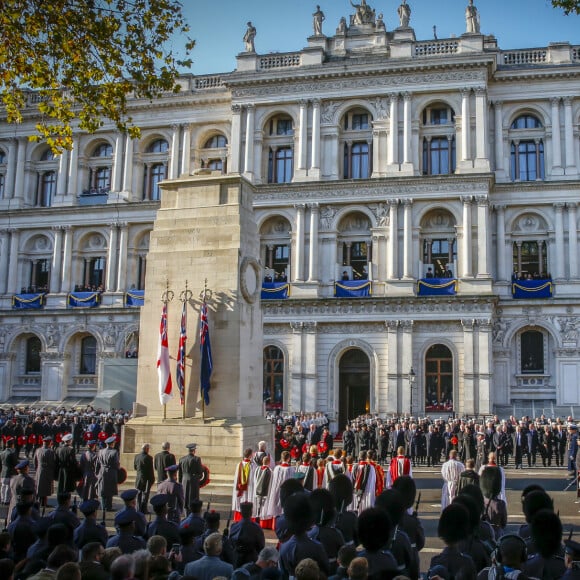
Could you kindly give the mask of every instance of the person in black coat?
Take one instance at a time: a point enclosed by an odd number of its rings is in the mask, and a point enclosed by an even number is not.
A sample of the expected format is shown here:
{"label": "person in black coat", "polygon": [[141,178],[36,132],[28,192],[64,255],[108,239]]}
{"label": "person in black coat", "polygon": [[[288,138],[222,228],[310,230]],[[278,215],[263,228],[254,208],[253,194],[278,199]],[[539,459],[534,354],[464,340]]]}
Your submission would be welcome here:
{"label": "person in black coat", "polygon": [[196,454],[197,444],[191,443],[186,446],[190,453],[179,460],[179,483],[182,484],[184,493],[184,503],[187,513],[193,500],[199,499],[200,482],[203,475],[202,463],[201,459]]}
{"label": "person in black coat", "polygon": [[123,554],[130,554],[135,551],[146,548],[146,541],[141,537],[135,535],[135,529],[134,524],[135,518],[134,514],[128,511],[124,511],[118,513],[115,517],[115,526],[119,529],[118,533],[107,541],[106,548],[115,547],[119,547]]}
{"label": "person in black coat", "polygon": [[236,560],[234,567],[236,568],[250,562],[255,562],[260,552],[265,546],[265,540],[264,533],[259,524],[252,521],[253,504],[250,502],[244,502],[240,504],[241,520],[233,524],[229,532],[229,537],[234,546],[236,554]]}
{"label": "person in black coat", "polygon": [[166,475],[165,468],[177,464],[176,458],[174,454],[170,452],[170,442],[165,442],[162,446],[162,451],[156,454],[154,458],[154,467],[157,477],[157,483],[160,483],[166,479]]}
{"label": "person in black coat", "polygon": [[73,540],[75,545],[78,549],[82,549],[87,544],[97,542],[105,548],[108,538],[107,528],[97,522],[97,517],[100,504],[98,500],[93,500],[84,501],[79,507],[80,511],[84,514],[85,518],[83,522],[74,530]]}
{"label": "person in black coat", "polygon": [[348,455],[353,455],[355,448],[355,437],[354,433],[351,429],[349,424],[347,424],[343,432],[342,437],[343,448],[347,456]]}
{"label": "person in black coat", "polygon": [[142,513],[146,513],[149,500],[150,492],[155,481],[155,476],[153,460],[150,454],[150,444],[146,443],[142,447],[141,453],[137,454],[134,459],[134,469],[136,473],[135,487],[138,491],[137,500],[137,505]]}

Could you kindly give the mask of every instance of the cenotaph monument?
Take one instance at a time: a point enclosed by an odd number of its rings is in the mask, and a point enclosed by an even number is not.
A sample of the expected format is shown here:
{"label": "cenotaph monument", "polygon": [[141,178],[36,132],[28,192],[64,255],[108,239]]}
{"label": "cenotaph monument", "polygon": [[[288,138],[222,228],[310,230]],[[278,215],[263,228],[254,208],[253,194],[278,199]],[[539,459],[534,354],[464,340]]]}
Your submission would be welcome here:
{"label": "cenotaph monument", "polygon": [[[260,299],[261,286],[260,243],[252,207],[252,186],[240,176],[194,176],[163,182],[161,202],[150,238],[145,285],[145,302],[141,310],[137,394],[133,417],[124,428],[122,443],[122,463],[128,471],[133,469],[133,457],[145,442],[152,444],[152,453],[158,452],[167,440],[177,458],[187,453],[185,445],[192,442],[198,443],[198,454],[213,474],[232,475],[245,447],[257,448],[258,441],[265,440],[273,450],[273,425],[264,418],[262,377],[263,333]],[[157,357],[163,300],[167,303],[167,332],[174,397],[164,407],[160,401],[157,367]],[[200,390],[200,312],[205,291],[213,362],[209,405],[204,405]],[[182,406],[175,376],[183,299],[187,308],[187,329],[185,398]]]}

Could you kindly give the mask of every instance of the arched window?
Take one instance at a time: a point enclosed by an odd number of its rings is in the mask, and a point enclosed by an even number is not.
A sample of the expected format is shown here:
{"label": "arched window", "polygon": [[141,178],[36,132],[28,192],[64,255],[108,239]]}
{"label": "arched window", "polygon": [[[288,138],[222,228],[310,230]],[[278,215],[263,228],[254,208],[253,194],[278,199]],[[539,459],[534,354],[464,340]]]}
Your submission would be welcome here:
{"label": "arched window", "polygon": [[423,110],[421,131],[422,139],[422,175],[443,175],[455,173],[456,165],[455,116],[453,109],[442,102],[428,107]]}
{"label": "arched window", "polygon": [[444,345],[438,344],[430,347],[427,352],[425,360],[425,412],[446,411],[453,411],[453,359],[451,351]]}
{"label": "arched window", "polygon": [[220,134],[216,134],[207,140],[204,145],[204,149],[210,149],[223,148],[227,146],[227,141],[226,137]]}
{"label": "arched window", "polygon": [[113,150],[111,144],[107,143],[102,143],[97,145],[93,152],[92,157],[100,157],[98,158],[107,157],[112,157]]}
{"label": "arched window", "polygon": [[544,374],[545,363],[544,362],[544,337],[542,333],[534,330],[522,332],[520,339],[521,353],[521,374]]}
{"label": "arched window", "polygon": [[168,143],[165,139],[157,139],[150,144],[147,148],[146,153],[163,153],[167,152],[169,148]]}
{"label": "arched window", "polygon": [[524,114],[515,119],[510,127],[509,137],[510,141],[510,173],[513,181],[526,181],[543,180],[545,176],[544,145],[544,128],[541,122],[536,116],[529,114]]}
{"label": "arched window", "polygon": [[85,267],[84,276],[83,276],[85,287],[94,290],[98,290],[103,288],[105,279],[105,271],[106,261],[105,257],[94,257],[86,260],[84,264]]}
{"label": "arched window", "polygon": [[169,145],[167,139],[159,138],[153,141],[148,145],[143,154],[143,191],[142,196],[143,200],[150,200],[159,201],[161,193],[159,183],[167,178]]}
{"label": "arched window", "polygon": [[294,127],[292,118],[286,115],[277,115],[269,120],[264,129],[264,142],[263,147],[265,164],[261,167],[266,171],[268,183],[288,183],[292,181],[294,169],[293,165],[294,145]]}
{"label": "arched window", "polygon": [[53,151],[50,149],[46,149],[43,153],[40,158],[40,161],[51,161],[55,160],[55,156]]}
{"label": "arched window", "polygon": [[87,194],[106,194],[110,191],[111,185],[112,163],[113,148],[111,144],[107,143],[99,143],[93,150],[89,163],[89,188],[82,193]]}
{"label": "arched window", "polygon": [[28,374],[35,374],[41,372],[41,359],[40,355],[42,348],[40,339],[35,336],[26,339],[26,350],[25,373]]}
{"label": "arched window", "polygon": [[266,346],[263,352],[263,398],[266,410],[283,409],[284,385],[284,357],[283,353],[278,347],[272,346]]}
{"label": "arched window", "polygon": [[367,110],[360,108],[353,108],[346,112],[342,119],[343,164],[342,173],[344,179],[366,179],[370,177],[372,169],[371,158],[371,148],[372,139],[371,126],[372,118]]}
{"label": "arched window", "polygon": [[96,365],[97,343],[96,339],[92,336],[85,336],[81,341],[80,363],[79,374],[84,375],[96,375]]}
{"label": "arched window", "polygon": [[36,205],[40,207],[50,207],[53,197],[56,192],[56,171],[48,171],[39,176],[39,180]]}
{"label": "arched window", "polygon": [[167,167],[165,164],[157,163],[147,169],[150,169],[148,189],[150,192],[150,200],[160,200],[160,190],[159,183],[166,179]]}

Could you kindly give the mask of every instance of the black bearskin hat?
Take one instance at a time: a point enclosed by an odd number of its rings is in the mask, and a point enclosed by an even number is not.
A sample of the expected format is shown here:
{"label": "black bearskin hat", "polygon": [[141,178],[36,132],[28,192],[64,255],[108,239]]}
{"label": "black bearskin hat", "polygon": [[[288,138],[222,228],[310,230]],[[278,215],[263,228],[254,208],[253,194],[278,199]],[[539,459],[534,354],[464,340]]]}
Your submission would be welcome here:
{"label": "black bearskin hat", "polygon": [[379,508],[384,509],[388,514],[393,525],[398,525],[405,511],[405,507],[403,501],[402,494],[398,491],[394,489],[390,489],[388,490],[384,490],[376,499],[375,505]]}
{"label": "black bearskin hat", "polygon": [[286,520],[289,531],[294,534],[300,534],[305,532],[310,528],[313,523],[313,515],[310,503],[305,493],[295,493],[286,498],[283,506],[284,512],[284,516]]}
{"label": "black bearskin hat", "polygon": [[410,476],[404,475],[398,477],[394,482],[391,489],[395,489],[401,493],[405,509],[412,508],[415,501],[416,493],[416,485],[414,479]]}
{"label": "black bearskin hat", "polygon": [[391,521],[386,510],[375,507],[366,509],[361,513],[358,519],[358,537],[365,549],[374,552],[383,548],[389,539],[392,527]]}
{"label": "black bearskin hat", "polygon": [[457,543],[468,535],[468,526],[469,514],[467,508],[460,504],[455,503],[446,507],[441,514],[438,525],[438,535],[447,545],[453,545]]}
{"label": "black bearskin hat", "polygon": [[328,490],[322,488],[313,490],[309,496],[309,500],[313,513],[315,523],[319,525],[325,525],[332,521],[335,514],[335,510],[334,499]]}
{"label": "black bearskin hat", "polygon": [[484,498],[491,499],[499,495],[501,491],[502,477],[500,468],[496,466],[487,466],[485,468],[480,476],[480,482],[479,482]]}
{"label": "black bearskin hat", "polygon": [[453,500],[453,504],[459,504],[465,507],[469,514],[469,518],[468,522],[469,528],[470,533],[472,533],[479,527],[480,517],[480,511],[476,502],[473,498],[468,495],[464,494],[463,495],[460,494]]}
{"label": "black bearskin hat", "polygon": [[549,509],[542,509],[535,513],[531,522],[531,535],[539,554],[546,559],[550,558],[556,554],[561,546],[562,536],[562,525],[559,516]]}
{"label": "black bearskin hat", "polygon": [[479,485],[473,484],[468,484],[460,491],[459,495],[465,495],[471,498],[475,501],[479,511],[480,517],[484,512],[485,506],[483,494]]}
{"label": "black bearskin hat", "polygon": [[523,510],[527,524],[531,522],[534,516],[539,510],[548,510],[553,511],[553,499],[544,491],[536,490],[530,492],[525,496],[523,504]]}
{"label": "black bearskin hat", "polygon": [[304,493],[304,489],[301,481],[291,478],[283,482],[280,487],[280,502],[283,508],[284,507],[285,501],[292,495],[296,493]]}
{"label": "black bearskin hat", "polygon": [[333,497],[334,497],[336,510],[343,511],[352,503],[353,497],[353,485],[351,480],[344,474],[337,474],[329,483],[329,490]]}

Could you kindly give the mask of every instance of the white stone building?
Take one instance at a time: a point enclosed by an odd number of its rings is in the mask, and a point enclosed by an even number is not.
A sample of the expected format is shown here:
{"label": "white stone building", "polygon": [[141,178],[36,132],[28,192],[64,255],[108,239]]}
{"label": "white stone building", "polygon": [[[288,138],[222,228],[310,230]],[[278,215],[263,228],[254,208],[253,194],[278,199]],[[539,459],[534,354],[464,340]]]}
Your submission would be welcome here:
{"label": "white stone building", "polygon": [[[201,172],[240,174],[254,185],[254,208],[261,239],[264,274],[264,389],[266,404],[289,410],[326,411],[338,422],[361,412],[463,414],[566,412],[579,405],[580,351],[578,329],[580,306],[579,236],[580,152],[580,46],[561,43],[530,50],[501,50],[495,38],[471,31],[449,39],[418,41],[412,28],[386,29],[373,13],[352,15],[332,36],[313,35],[301,51],[275,54],[240,53],[234,73],[181,78],[183,90],[154,102],[132,101],[132,116],[143,132],[138,141],[105,128],[95,135],[76,134],[73,150],[55,159],[45,145],[28,142],[38,112],[31,93],[22,125],[0,125],[0,401],[90,401],[97,398],[127,405],[136,379],[139,308],[126,305],[127,293],[137,299],[144,282],[149,237],[158,204],[160,181]],[[73,290],[81,291],[77,309],[69,306]],[[96,289],[99,303],[90,308]]]}

